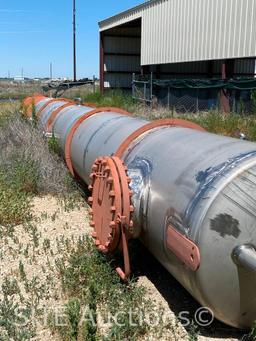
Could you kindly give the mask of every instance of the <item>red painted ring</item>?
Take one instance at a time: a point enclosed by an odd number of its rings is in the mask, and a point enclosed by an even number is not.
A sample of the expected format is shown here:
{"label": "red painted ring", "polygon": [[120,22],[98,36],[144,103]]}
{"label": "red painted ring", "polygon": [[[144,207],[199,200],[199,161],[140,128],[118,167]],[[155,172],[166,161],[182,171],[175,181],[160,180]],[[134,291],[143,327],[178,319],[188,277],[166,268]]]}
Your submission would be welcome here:
{"label": "red painted ring", "polygon": [[75,133],[78,128],[82,123],[83,122],[93,115],[99,113],[108,112],[112,112],[128,116],[131,116],[131,114],[123,109],[111,107],[100,107],[102,108],[97,108],[84,114],[75,122],[70,131],[68,134],[65,145],[65,160],[68,168],[72,175],[74,176],[74,171],[71,159],[71,145],[73,137]]}
{"label": "red painted ring", "polygon": [[54,98],[56,99],[52,99],[48,101],[38,110],[37,115],[38,119],[40,117],[42,112],[47,108],[47,106],[53,103],[61,101],[67,101],[65,102],[70,103],[71,101],[65,98]]}
{"label": "red painted ring", "polygon": [[75,105],[75,102],[71,102],[71,101],[69,102],[64,104],[58,108],[53,111],[50,116],[46,124],[46,128],[45,126],[46,132],[51,132],[53,124],[54,121],[58,114],[64,109],[70,106]]}
{"label": "red painted ring", "polygon": [[35,94],[34,96],[28,97],[24,99],[23,104],[24,114],[29,117],[33,116],[32,115],[32,110],[33,104],[36,105],[42,100],[46,98],[44,95],[39,94]]}
{"label": "red painted ring", "polygon": [[128,148],[131,143],[144,133],[151,130],[155,128],[166,126],[176,126],[193,129],[201,131],[205,131],[205,129],[198,125],[192,122],[180,119],[163,119],[159,120],[153,121],[141,127],[134,132],[125,139],[119,147],[115,154],[116,157],[122,158],[123,155]]}

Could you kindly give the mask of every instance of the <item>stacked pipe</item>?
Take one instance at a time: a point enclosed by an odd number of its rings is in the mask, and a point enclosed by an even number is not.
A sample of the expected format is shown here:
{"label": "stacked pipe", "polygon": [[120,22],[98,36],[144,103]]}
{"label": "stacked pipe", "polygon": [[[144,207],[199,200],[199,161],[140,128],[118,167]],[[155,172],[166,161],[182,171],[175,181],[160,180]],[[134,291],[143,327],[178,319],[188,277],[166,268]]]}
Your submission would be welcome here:
{"label": "stacked pipe", "polygon": [[119,249],[123,253],[124,265],[116,270],[124,280],[130,275],[129,246],[128,239],[139,238],[164,267],[204,306],[212,310],[216,318],[234,327],[243,328],[250,327],[256,318],[256,298],[255,294],[256,276],[256,143],[210,134],[199,126],[187,121],[176,119],[157,120],[152,122],[134,117],[126,111],[115,108],[94,108],[84,105],[77,106],[72,102],[65,99],[53,99],[38,95],[26,99],[23,104],[27,115],[31,117],[33,105],[41,128],[45,134],[53,134],[59,141],[63,156],[71,173],[87,184],[92,192],[89,202],[91,206],[90,212],[95,244],[101,252],[112,253]]}

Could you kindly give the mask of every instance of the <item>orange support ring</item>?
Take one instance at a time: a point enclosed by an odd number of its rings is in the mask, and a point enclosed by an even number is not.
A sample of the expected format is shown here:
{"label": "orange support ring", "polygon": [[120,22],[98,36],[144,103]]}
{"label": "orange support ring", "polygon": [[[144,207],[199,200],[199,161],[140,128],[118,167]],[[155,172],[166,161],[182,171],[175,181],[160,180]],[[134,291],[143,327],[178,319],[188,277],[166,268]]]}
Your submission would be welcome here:
{"label": "orange support ring", "polygon": [[154,121],[153,121],[141,127],[134,132],[125,139],[119,147],[115,154],[116,157],[122,158],[122,157],[124,153],[128,148],[131,143],[144,133],[155,128],[166,126],[176,126],[193,129],[201,131],[205,131],[205,129],[198,125],[192,122],[180,119],[162,119]]}
{"label": "orange support ring", "polygon": [[112,112],[128,116],[132,115],[128,112],[122,109],[113,107],[100,107],[102,108],[97,108],[84,114],[75,122],[67,136],[65,147],[65,160],[68,168],[72,175],[74,176],[74,170],[72,165],[71,156],[71,143],[74,135],[76,131],[81,124],[83,122],[87,119],[95,114],[105,112]]}
{"label": "orange support ring", "polygon": [[65,101],[69,103],[71,102],[71,101],[65,98],[54,98],[56,99],[52,99],[48,101],[38,110],[37,115],[38,119],[41,115],[41,114],[46,107],[51,104],[59,101]]}
{"label": "orange support ring", "polygon": [[75,105],[75,102],[69,102],[67,103],[66,103],[54,110],[51,114],[46,124],[46,132],[50,132],[52,130],[52,126],[55,119],[60,112],[64,109],[70,106]]}
{"label": "orange support ring", "polygon": [[23,102],[22,105],[23,105],[24,113],[26,116],[31,117],[32,115],[32,108],[33,104],[36,105],[37,105],[37,103],[46,98],[44,95],[38,94],[36,94],[30,97],[26,97]]}
{"label": "orange support ring", "polygon": [[27,97],[23,100],[23,104],[24,106],[28,106],[28,105],[32,104],[33,101],[40,99],[47,98],[43,95],[39,94],[35,94],[35,95],[28,97]]}

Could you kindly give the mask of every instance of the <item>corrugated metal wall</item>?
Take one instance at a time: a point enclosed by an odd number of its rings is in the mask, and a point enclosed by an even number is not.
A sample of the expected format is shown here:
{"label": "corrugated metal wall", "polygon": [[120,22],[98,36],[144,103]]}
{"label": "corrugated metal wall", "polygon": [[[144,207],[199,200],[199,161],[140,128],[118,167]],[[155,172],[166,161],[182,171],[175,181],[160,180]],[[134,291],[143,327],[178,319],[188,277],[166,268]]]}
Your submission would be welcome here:
{"label": "corrugated metal wall", "polygon": [[220,77],[222,60],[229,59],[235,59],[235,76],[250,76],[255,74],[255,60],[243,58],[256,56],[256,0],[153,0],[128,11],[106,20],[100,23],[100,28],[103,39],[104,51],[104,88],[127,88],[131,86],[133,72],[137,73],[141,72],[141,66],[145,66],[146,72],[150,72],[146,65],[150,65],[155,77],[164,79],[183,77],[193,78]]}
{"label": "corrugated metal wall", "polygon": [[136,38],[135,37],[117,36],[105,36],[104,41],[104,52],[107,53],[124,53],[122,54],[128,53],[132,54],[135,53],[140,54],[140,49],[141,39],[140,37]]}
{"label": "corrugated metal wall", "polygon": [[220,59],[251,57],[256,57],[256,0],[161,0],[157,1],[150,1],[143,5],[106,20],[100,23],[101,32],[105,30],[141,17],[142,25],[141,64],[146,65]]}
{"label": "corrugated metal wall", "polygon": [[103,35],[104,55],[104,88],[127,88],[131,87],[132,77],[132,73],[137,72],[139,73],[141,68],[140,63],[141,35],[141,22],[139,22],[139,27],[122,27],[118,30],[116,29],[110,30]]}
{"label": "corrugated metal wall", "polygon": [[141,61],[142,65],[206,60],[248,57],[256,56],[256,0],[165,0],[160,3],[153,2],[145,8],[142,14],[142,34]]}

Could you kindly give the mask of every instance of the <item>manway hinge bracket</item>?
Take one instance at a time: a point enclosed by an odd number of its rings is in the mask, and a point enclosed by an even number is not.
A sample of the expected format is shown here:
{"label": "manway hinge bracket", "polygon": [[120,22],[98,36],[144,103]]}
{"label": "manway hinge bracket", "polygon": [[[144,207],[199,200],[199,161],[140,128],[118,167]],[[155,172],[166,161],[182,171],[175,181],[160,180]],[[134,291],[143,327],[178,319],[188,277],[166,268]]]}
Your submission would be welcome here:
{"label": "manway hinge bracket", "polygon": [[167,231],[167,248],[181,261],[188,267],[193,271],[195,271],[199,269],[200,265],[200,252],[198,247],[195,243],[179,232],[172,226],[168,224]]}

